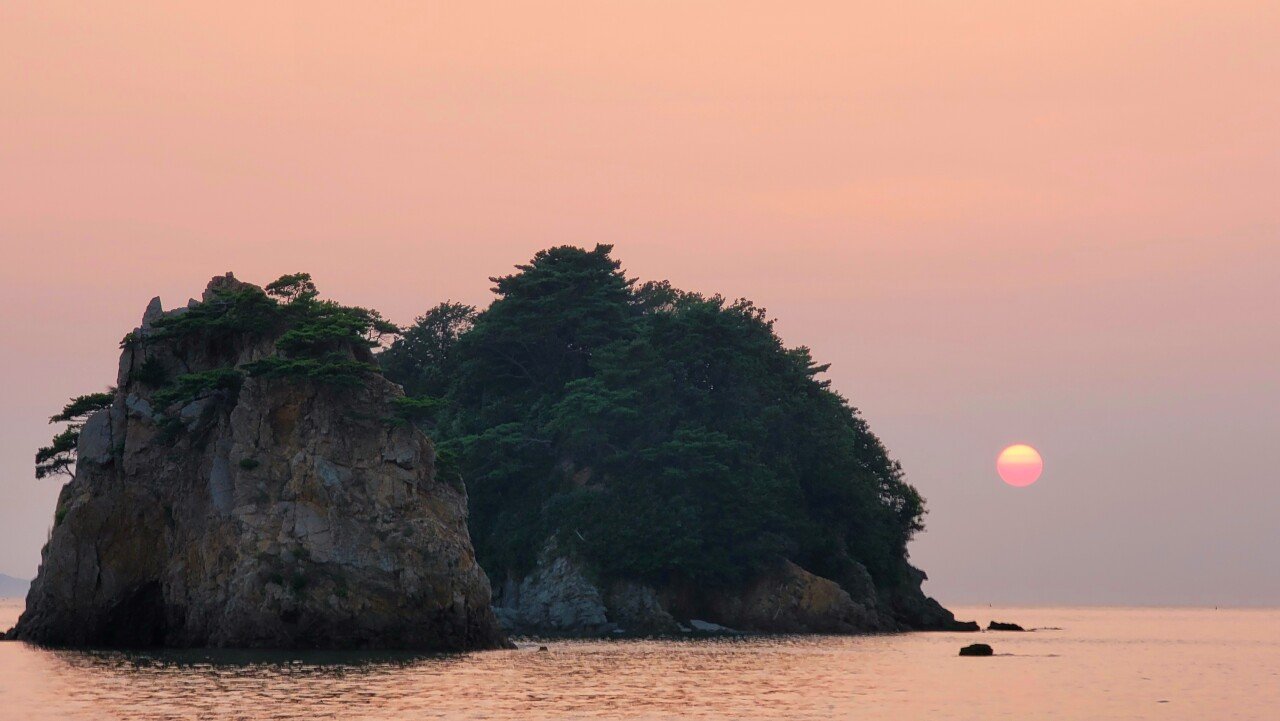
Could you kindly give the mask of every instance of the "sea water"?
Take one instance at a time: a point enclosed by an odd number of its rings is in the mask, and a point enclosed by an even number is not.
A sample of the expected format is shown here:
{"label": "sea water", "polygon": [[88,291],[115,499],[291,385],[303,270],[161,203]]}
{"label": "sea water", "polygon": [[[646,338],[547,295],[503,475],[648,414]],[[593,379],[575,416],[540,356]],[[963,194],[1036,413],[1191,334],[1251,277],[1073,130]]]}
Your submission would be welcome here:
{"label": "sea water", "polygon": [[[517,650],[448,655],[202,651],[140,653],[42,649],[20,643],[0,643],[0,719],[559,719],[592,718],[659,719],[1199,719],[1280,719],[1280,609],[991,607],[955,608],[962,619],[1013,621],[1037,629],[1031,632],[921,633],[853,637],[796,636],[703,640],[553,641],[521,643]],[[987,658],[958,657],[960,646],[976,642],[992,644],[997,655]],[[0,629],[10,626],[22,608],[19,601],[0,601]]]}

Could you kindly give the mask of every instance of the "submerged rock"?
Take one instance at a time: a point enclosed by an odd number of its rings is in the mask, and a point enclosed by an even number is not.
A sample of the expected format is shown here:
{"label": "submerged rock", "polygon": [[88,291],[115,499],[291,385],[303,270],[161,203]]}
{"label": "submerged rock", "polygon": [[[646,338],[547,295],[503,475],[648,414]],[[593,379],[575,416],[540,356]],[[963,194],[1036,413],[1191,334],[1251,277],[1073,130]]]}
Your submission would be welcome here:
{"label": "submerged rock", "polygon": [[[54,528],[15,637],[44,644],[88,646],[213,646],[222,647],[480,649],[507,645],[490,607],[490,585],[475,559],[468,533],[466,490],[436,478],[432,442],[412,426],[388,422],[401,388],[372,372],[355,387],[340,387],[300,377],[245,376],[238,389],[216,388],[193,402],[157,409],[157,391],[138,376],[155,377],[157,366],[173,376],[234,367],[276,355],[275,336],[268,332],[168,337],[149,331],[164,314],[155,300],[122,352],[115,401],[85,424],[75,477],[62,489]],[[203,298],[217,302],[219,290],[254,290],[229,276],[213,280]],[[369,349],[356,346],[345,351],[353,360],[364,361]]]}
{"label": "submerged rock", "polygon": [[993,649],[990,645],[978,643],[963,647],[959,651],[959,656],[990,656],[994,655]]}

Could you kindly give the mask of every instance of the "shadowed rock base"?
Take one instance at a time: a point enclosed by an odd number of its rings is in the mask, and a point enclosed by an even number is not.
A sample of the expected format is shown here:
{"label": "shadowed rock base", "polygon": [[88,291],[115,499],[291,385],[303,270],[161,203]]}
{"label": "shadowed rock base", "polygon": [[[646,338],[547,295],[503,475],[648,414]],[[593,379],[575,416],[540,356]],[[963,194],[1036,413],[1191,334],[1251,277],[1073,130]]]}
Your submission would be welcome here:
{"label": "shadowed rock base", "polygon": [[543,548],[537,567],[518,582],[508,577],[495,601],[497,614],[507,631],[520,635],[589,637],[607,635],[674,636],[693,633],[704,623],[738,632],[761,633],[819,633],[852,634],[917,630],[980,631],[977,622],[962,622],[919,589],[926,575],[905,563],[900,584],[878,589],[869,575],[857,565],[858,573],[840,583],[814,574],[792,562],[782,560],[740,587],[712,589],[674,587],[656,588],[634,580],[614,581],[601,591],[589,570],[550,542]]}

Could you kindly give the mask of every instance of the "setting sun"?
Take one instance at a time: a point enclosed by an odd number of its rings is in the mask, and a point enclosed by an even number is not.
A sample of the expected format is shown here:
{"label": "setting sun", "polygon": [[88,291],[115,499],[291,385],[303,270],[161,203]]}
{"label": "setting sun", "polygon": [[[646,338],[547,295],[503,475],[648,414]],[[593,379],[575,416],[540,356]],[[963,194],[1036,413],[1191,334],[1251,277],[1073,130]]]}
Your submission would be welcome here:
{"label": "setting sun", "polygon": [[1038,451],[1029,445],[1017,444],[1006,448],[999,454],[996,465],[998,474],[1006,484],[1016,487],[1024,487],[1035,483],[1042,473],[1043,467],[1043,461]]}

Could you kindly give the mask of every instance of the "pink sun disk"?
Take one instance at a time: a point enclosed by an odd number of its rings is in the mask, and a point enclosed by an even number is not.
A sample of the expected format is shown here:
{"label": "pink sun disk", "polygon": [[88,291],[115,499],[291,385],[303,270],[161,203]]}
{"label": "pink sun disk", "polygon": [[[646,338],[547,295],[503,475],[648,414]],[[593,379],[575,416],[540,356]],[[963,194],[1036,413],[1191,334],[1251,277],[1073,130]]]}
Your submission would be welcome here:
{"label": "pink sun disk", "polygon": [[1043,461],[1039,453],[1029,445],[1017,444],[1005,448],[999,455],[996,465],[998,474],[1006,484],[1016,487],[1024,487],[1033,484],[1041,475],[1043,468]]}

